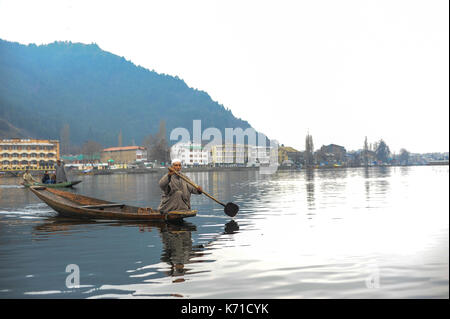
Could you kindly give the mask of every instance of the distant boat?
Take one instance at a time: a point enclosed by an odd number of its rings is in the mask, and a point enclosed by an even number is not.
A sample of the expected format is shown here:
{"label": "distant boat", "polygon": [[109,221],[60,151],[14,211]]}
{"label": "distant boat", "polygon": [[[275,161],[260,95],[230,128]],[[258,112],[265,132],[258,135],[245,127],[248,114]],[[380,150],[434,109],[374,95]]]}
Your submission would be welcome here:
{"label": "distant boat", "polygon": [[80,183],[82,182],[80,181],[70,181],[66,182],[53,184],[48,184],[40,183],[36,182],[31,184],[29,183],[23,182],[22,185],[26,187],[35,186],[41,186],[51,188],[58,188],[71,187]]}
{"label": "distant boat", "polygon": [[94,172],[93,168],[89,168],[89,169],[82,170],[81,173],[84,175],[93,175],[94,173]]}

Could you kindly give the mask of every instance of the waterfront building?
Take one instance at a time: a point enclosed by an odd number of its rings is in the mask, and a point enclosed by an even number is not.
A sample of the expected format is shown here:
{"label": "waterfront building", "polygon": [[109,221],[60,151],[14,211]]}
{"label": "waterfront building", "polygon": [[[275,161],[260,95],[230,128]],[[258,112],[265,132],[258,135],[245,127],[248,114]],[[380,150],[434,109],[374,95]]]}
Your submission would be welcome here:
{"label": "waterfront building", "polygon": [[260,164],[270,164],[271,156],[272,158],[274,157],[276,161],[278,157],[278,154],[273,154],[271,153],[275,150],[271,148],[266,146],[250,146],[250,147],[255,149],[256,150],[257,158],[257,162]]}
{"label": "waterfront building", "polygon": [[214,165],[219,166],[226,166],[231,164],[234,165],[241,166],[257,164],[269,164],[271,156],[271,148],[264,146],[259,146],[239,144],[220,144],[218,145],[213,145],[211,148],[211,161]]}
{"label": "waterfront building", "polygon": [[190,165],[194,166],[199,165],[208,165],[210,161],[210,152],[204,148],[201,144],[188,142],[186,143],[179,142],[172,146],[170,150],[171,158],[176,159],[174,158],[180,159],[182,164],[190,166]]}
{"label": "waterfront building", "polygon": [[60,145],[58,140],[23,139],[21,138],[12,138],[8,139],[0,139],[0,170],[4,171],[15,170],[23,170],[27,169],[34,170],[42,170],[44,169],[53,170],[60,155]]}
{"label": "waterfront building", "polygon": [[147,159],[147,151],[145,147],[137,146],[127,146],[123,147],[114,147],[103,149],[100,155],[100,162],[104,163],[119,164],[128,164],[141,162],[145,162]]}
{"label": "waterfront building", "polygon": [[340,146],[335,144],[331,144],[329,145],[323,145],[316,153],[315,151],[316,162],[320,163],[321,165],[322,166],[338,164],[341,165],[345,162],[346,158],[347,151],[346,150],[343,146]]}
{"label": "waterfront building", "polygon": [[212,162],[215,164],[242,164],[246,163],[247,155],[247,149],[245,145],[241,144],[232,144],[229,143],[225,144],[212,145],[211,152]]}
{"label": "waterfront building", "polygon": [[210,154],[211,162],[215,165],[221,164],[225,163],[224,154],[225,147],[221,144],[217,144],[219,145],[214,145],[211,147]]}
{"label": "waterfront building", "polygon": [[100,153],[96,153],[92,155],[76,154],[78,155],[61,155],[61,159],[67,164],[75,164],[100,163]]}
{"label": "waterfront building", "polygon": [[282,163],[286,161],[290,161],[294,163],[299,164],[302,162],[303,158],[303,154],[295,149],[291,147],[282,145],[278,149],[278,163]]}
{"label": "waterfront building", "polygon": [[241,144],[232,144],[229,143],[225,144],[212,145],[210,153],[211,155],[211,162],[217,166],[221,166],[229,164],[240,164],[245,165],[248,161],[248,146]]}

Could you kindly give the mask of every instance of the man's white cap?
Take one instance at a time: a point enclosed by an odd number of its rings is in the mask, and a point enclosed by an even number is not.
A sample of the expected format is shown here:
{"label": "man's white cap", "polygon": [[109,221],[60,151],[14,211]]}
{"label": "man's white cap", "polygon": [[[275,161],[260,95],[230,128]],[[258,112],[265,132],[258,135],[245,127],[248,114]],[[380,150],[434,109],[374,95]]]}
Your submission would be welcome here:
{"label": "man's white cap", "polygon": [[181,160],[176,158],[177,159],[173,159],[171,162],[172,164],[177,163],[177,162],[181,164]]}

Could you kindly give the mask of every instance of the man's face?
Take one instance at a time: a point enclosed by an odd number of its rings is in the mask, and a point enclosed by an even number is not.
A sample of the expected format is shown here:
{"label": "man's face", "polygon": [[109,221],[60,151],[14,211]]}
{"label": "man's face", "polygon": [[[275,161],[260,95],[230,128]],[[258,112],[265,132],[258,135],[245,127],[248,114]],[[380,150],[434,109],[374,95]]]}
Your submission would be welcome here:
{"label": "man's face", "polygon": [[176,161],[173,165],[172,163],[172,167],[178,172],[182,171],[181,170],[181,163],[177,162]]}

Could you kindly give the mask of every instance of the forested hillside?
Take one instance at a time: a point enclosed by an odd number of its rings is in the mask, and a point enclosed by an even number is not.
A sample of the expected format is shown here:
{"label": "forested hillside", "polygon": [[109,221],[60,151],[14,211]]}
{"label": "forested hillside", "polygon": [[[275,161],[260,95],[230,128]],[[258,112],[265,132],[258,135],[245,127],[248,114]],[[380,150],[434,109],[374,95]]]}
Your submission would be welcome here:
{"label": "forested hillside", "polygon": [[59,139],[64,126],[69,129],[70,144],[80,145],[89,140],[95,140],[105,147],[117,145],[119,132],[122,132],[123,145],[134,143],[141,144],[145,137],[158,131],[160,120],[165,120],[168,134],[174,128],[179,127],[192,128],[192,119],[202,119],[202,128],[216,127],[222,130],[226,127],[249,128],[249,123],[235,117],[232,113],[217,102],[213,101],[207,93],[188,87],[185,82],[177,77],[161,74],[135,65],[124,58],[102,50],[95,44],[83,44],[67,42],[57,42],[46,45],[26,45],[0,40],[0,137],[30,137]]}

